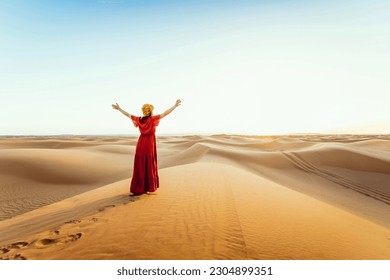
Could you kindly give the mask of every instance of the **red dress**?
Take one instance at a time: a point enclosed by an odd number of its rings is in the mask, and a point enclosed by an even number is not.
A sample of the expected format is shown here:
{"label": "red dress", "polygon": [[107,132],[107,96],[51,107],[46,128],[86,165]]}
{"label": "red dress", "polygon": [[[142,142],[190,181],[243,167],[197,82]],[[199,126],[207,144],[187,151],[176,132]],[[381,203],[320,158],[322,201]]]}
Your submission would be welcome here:
{"label": "red dress", "polygon": [[130,192],[134,194],[142,194],[146,192],[155,192],[159,186],[159,182],[157,160],[157,155],[155,130],[160,121],[160,115],[148,117],[137,117],[132,115],[131,118],[136,128],[138,126],[141,134],[137,143],[134,161],[133,176],[131,181]]}

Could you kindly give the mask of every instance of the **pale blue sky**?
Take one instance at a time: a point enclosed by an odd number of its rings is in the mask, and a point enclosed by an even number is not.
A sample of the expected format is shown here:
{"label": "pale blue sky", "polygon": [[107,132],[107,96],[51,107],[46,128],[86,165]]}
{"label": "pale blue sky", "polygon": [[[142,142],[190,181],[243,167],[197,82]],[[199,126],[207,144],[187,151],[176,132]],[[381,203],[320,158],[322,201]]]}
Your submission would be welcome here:
{"label": "pale blue sky", "polygon": [[364,1],[341,0],[319,1],[127,1],[123,0],[45,1],[0,0],[0,135],[47,134],[136,134],[137,131],[125,117],[111,109],[111,103],[117,102],[130,113],[140,115],[142,103],[154,103],[156,113],[160,113],[174,104],[176,98],[181,98],[184,104],[160,123],[158,134],[242,133],[249,134],[275,134],[292,133],[367,132],[390,133],[390,1]]}

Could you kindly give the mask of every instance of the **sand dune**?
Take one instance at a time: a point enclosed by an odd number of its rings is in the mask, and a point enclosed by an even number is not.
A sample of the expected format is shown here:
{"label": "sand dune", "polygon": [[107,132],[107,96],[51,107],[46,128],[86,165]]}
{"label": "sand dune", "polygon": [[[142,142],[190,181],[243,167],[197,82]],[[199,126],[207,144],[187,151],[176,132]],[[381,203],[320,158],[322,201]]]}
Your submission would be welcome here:
{"label": "sand dune", "polygon": [[158,137],[158,146],[161,187],[156,193],[129,198],[128,193],[136,137],[56,137],[0,138],[0,258],[5,259],[390,259],[390,135],[306,135],[260,136],[216,135],[204,136]]}

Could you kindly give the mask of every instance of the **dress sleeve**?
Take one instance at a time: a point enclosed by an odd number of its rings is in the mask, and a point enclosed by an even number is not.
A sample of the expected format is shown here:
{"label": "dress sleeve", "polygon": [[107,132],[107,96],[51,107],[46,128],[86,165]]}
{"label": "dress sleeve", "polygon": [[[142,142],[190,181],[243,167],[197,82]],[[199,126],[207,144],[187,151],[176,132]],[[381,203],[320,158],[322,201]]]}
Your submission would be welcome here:
{"label": "dress sleeve", "polygon": [[131,114],[131,118],[133,123],[135,127],[138,127],[139,125],[139,117],[132,115]]}
{"label": "dress sleeve", "polygon": [[160,117],[161,119],[160,115],[155,115],[157,116],[153,116],[153,124],[154,126],[158,126],[160,121]]}

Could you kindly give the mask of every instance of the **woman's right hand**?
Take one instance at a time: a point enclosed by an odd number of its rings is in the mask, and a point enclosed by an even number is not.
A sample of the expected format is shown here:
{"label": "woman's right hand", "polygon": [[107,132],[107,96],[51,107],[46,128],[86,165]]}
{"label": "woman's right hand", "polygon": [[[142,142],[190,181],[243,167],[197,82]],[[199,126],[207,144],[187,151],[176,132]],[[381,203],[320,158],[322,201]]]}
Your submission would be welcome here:
{"label": "woman's right hand", "polygon": [[119,110],[120,109],[120,105],[119,107],[118,103],[114,104],[112,104],[112,108],[116,110]]}
{"label": "woman's right hand", "polygon": [[181,101],[182,100],[178,99],[177,98],[175,106],[178,107],[180,104],[181,106]]}

